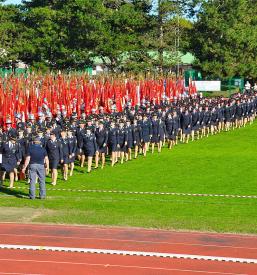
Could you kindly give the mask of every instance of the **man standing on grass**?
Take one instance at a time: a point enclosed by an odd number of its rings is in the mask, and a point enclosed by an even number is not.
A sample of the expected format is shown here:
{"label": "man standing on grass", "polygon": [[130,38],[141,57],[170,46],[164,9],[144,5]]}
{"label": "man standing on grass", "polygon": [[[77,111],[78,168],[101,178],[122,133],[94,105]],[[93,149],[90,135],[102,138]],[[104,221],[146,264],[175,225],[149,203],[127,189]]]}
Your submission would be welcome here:
{"label": "man standing on grass", "polygon": [[34,140],[33,144],[28,148],[28,151],[25,162],[22,172],[25,173],[26,169],[29,164],[30,189],[29,193],[30,199],[35,199],[36,195],[36,188],[35,186],[37,178],[39,179],[40,190],[39,195],[40,195],[40,199],[45,199],[46,195],[46,191],[45,182],[46,172],[48,175],[49,171],[49,162],[46,150],[41,145],[41,141],[40,137],[36,137]]}

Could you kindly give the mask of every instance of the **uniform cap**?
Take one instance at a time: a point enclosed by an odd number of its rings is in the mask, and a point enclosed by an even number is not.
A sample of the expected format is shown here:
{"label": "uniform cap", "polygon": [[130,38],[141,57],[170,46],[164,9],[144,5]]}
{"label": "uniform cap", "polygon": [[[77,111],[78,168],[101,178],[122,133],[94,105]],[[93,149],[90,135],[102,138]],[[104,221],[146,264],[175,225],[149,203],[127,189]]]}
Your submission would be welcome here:
{"label": "uniform cap", "polygon": [[29,118],[30,120],[34,120],[35,118],[33,114],[29,114]]}
{"label": "uniform cap", "polygon": [[86,121],[82,119],[80,119],[79,122],[79,124],[86,124]]}
{"label": "uniform cap", "polygon": [[10,140],[15,140],[16,142],[17,138],[15,135],[10,135],[9,139],[10,137]]}
{"label": "uniform cap", "polygon": [[77,118],[77,114],[74,112],[73,111],[71,118]]}

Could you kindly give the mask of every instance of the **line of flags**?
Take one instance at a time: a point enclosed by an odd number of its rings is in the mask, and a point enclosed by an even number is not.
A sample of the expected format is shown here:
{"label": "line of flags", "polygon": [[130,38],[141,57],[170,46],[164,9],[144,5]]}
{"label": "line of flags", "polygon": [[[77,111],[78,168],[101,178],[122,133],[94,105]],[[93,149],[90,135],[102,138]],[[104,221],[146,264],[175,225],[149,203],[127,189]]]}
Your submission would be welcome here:
{"label": "line of flags", "polygon": [[[16,114],[21,114],[22,120],[26,121],[31,113],[37,118],[38,112],[51,112],[54,117],[59,112],[65,111],[69,117],[75,111],[79,119],[82,112],[90,115],[93,111],[97,113],[100,106],[107,112],[112,112],[113,107],[118,112],[122,111],[125,105],[129,103],[133,107],[140,105],[146,101],[159,104],[163,101],[169,102],[185,93],[184,80],[171,78],[151,79],[136,80],[132,79],[114,79],[108,80],[107,78],[97,79],[90,79],[86,76],[79,76],[73,75],[71,76],[58,74],[57,76],[49,75],[42,76],[32,75],[28,77],[20,76],[11,76],[0,79],[0,123],[3,125],[8,117],[14,124]],[[197,92],[194,84],[191,80],[187,92],[191,95]]]}

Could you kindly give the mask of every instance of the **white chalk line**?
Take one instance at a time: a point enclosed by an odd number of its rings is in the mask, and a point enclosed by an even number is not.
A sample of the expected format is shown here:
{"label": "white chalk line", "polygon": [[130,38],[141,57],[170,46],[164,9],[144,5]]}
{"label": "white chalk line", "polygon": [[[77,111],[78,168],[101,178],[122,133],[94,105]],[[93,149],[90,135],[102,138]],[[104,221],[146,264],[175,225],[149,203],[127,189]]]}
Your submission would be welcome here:
{"label": "white chalk line", "polygon": [[34,238],[32,237],[41,238],[51,238],[58,239],[79,240],[84,240],[105,241],[109,241],[114,242],[112,241],[118,242],[133,243],[154,244],[176,245],[189,246],[211,247],[218,248],[225,248],[242,249],[253,250],[257,250],[257,247],[238,246],[222,245],[206,244],[196,243],[192,243],[172,242],[165,242],[161,241],[161,242],[145,240],[122,239],[114,238],[107,238],[87,237],[78,237],[74,236],[74,237],[67,236],[47,235],[27,234],[26,235],[22,234],[8,234],[0,233],[0,236],[9,236],[17,238],[18,237],[27,237]]}
{"label": "white chalk line", "polygon": [[[208,274],[237,275],[247,275],[249,274],[241,273],[228,273],[211,271],[199,270],[183,269],[167,268],[155,267],[145,266],[125,265],[105,264],[90,263],[82,262],[77,262],[57,261],[38,260],[22,259],[7,259],[9,258],[1,259],[0,257],[0,261],[22,262],[37,263],[58,264],[78,265],[93,266],[108,268],[110,267],[110,268],[114,267],[119,268],[144,269],[168,271],[179,271],[183,272],[200,273]],[[0,274],[22,274],[24,273],[1,273],[0,271]],[[24,274],[25,275],[44,275],[42,274]]]}
{"label": "white chalk line", "polygon": [[[167,192],[161,192],[141,191],[132,191],[112,190],[108,190],[88,189],[79,189],[51,188],[47,188],[47,191],[63,191],[67,192],[96,193],[103,193],[122,194],[143,195],[160,195],[179,196],[183,196],[204,197],[212,197],[233,198],[242,198],[253,199],[257,199],[257,195],[243,195],[223,194],[211,194],[191,193],[187,193]],[[18,186],[11,188],[7,187],[3,187],[1,188],[10,189],[19,189],[26,190],[30,189],[27,187],[23,187]]]}
{"label": "white chalk line", "polygon": [[244,263],[247,264],[257,264],[257,259],[242,258],[226,257],[215,256],[195,255],[188,254],[166,253],[153,252],[137,251],[115,250],[105,249],[78,248],[66,247],[44,246],[20,245],[0,244],[0,249],[26,250],[42,251],[65,252],[87,253],[92,254],[116,255],[129,256],[155,257],[162,258],[180,259],[195,260],[215,261],[222,262]]}

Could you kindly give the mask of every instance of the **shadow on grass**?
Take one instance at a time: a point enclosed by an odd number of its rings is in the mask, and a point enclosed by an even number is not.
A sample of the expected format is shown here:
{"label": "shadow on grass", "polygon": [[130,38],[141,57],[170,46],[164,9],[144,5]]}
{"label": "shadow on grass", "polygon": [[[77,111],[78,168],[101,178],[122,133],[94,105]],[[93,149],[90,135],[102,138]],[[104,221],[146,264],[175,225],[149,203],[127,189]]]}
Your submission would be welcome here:
{"label": "shadow on grass", "polygon": [[20,190],[15,189],[11,189],[4,186],[0,186],[0,192],[5,194],[7,195],[14,196],[18,198],[29,198],[28,193],[26,193]]}

